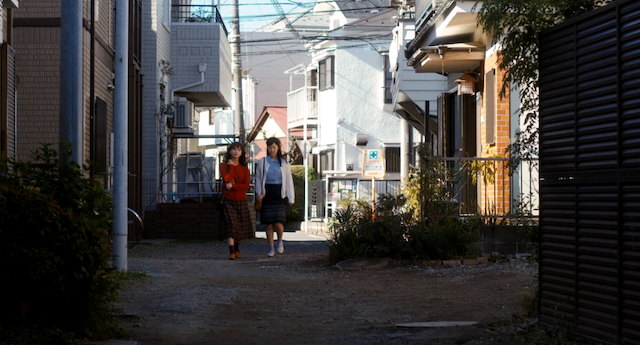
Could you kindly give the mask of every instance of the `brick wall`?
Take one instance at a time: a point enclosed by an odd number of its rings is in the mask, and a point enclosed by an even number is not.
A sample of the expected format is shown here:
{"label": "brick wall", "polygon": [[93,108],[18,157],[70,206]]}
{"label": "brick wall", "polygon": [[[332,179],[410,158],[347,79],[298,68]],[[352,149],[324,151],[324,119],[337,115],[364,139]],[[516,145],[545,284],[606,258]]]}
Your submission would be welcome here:
{"label": "brick wall", "polygon": [[[215,204],[211,203],[166,203],[162,204],[157,204],[155,210],[149,210],[145,212],[144,220],[145,232],[144,237],[151,239],[167,238],[170,239],[217,239],[218,227],[220,220],[219,212],[215,208]],[[255,232],[255,212],[250,212]],[[250,210],[253,210],[253,203],[249,203]]]}
{"label": "brick wall", "polygon": [[[489,71],[496,68],[494,96],[495,94],[495,144],[488,144],[486,134],[486,121],[480,124],[481,143],[480,157],[490,158],[491,157],[508,157],[508,151],[510,143],[510,116],[511,116],[509,88],[503,97],[499,96],[504,82],[504,78],[506,71],[499,68],[498,53],[499,52],[495,51],[485,59],[484,70]],[[483,188],[479,197],[479,202],[481,209],[485,212],[503,214],[509,212],[511,196],[510,193],[510,178],[508,169],[502,164],[498,163],[495,167],[495,179],[496,183],[490,184]],[[486,120],[486,100],[482,101],[481,114]]]}

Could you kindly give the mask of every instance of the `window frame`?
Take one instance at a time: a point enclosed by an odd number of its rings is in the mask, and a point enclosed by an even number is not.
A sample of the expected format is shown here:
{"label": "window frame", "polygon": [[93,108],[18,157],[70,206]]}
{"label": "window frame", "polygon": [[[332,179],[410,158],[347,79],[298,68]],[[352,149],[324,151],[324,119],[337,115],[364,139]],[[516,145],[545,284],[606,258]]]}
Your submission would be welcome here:
{"label": "window frame", "polygon": [[335,88],[335,56],[331,55],[320,61],[319,60],[318,71],[318,87],[320,91],[323,91]]}
{"label": "window frame", "polygon": [[485,74],[486,91],[485,94],[485,118],[485,140],[487,145],[496,145],[496,124],[497,120],[496,101],[496,69],[492,69]]}
{"label": "window frame", "polygon": [[386,173],[401,173],[401,148],[398,146],[384,146],[384,150],[385,168]]}

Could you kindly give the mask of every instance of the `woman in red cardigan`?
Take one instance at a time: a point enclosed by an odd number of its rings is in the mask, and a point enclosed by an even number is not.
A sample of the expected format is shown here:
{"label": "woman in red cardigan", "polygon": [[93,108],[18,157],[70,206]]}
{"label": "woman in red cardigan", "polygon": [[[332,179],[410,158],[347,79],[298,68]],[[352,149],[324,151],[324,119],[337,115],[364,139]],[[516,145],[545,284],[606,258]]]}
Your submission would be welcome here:
{"label": "woman in red cardigan", "polygon": [[229,259],[233,260],[241,257],[239,246],[242,240],[253,238],[255,236],[247,202],[247,196],[246,192],[250,187],[250,173],[248,168],[244,146],[234,141],[227,149],[225,156],[224,162],[220,164],[220,173],[222,177],[224,198],[223,208],[221,216],[221,227],[218,233],[219,240],[226,240],[230,251]]}

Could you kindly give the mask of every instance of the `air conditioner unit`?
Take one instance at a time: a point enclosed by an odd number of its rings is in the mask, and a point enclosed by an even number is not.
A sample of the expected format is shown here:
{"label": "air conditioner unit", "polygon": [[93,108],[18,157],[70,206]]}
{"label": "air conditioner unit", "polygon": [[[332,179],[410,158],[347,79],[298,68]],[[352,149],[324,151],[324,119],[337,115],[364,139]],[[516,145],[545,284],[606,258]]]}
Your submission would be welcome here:
{"label": "air conditioner unit", "polygon": [[194,121],[196,121],[195,108],[194,104],[185,98],[180,97],[176,97],[175,100],[174,125],[173,123],[174,128],[194,128]]}

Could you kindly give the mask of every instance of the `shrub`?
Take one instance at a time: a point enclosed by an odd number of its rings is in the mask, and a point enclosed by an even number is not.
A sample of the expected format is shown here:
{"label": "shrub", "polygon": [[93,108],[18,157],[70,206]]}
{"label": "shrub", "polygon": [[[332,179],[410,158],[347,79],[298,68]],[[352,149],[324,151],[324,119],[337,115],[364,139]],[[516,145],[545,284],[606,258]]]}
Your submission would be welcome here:
{"label": "shrub", "polygon": [[456,218],[446,218],[442,224],[438,224],[433,228],[429,228],[419,225],[413,226],[407,233],[407,251],[403,257],[413,261],[422,260],[443,260],[467,258],[476,258],[481,254],[479,249],[473,245],[481,239],[479,226],[461,220]]}
{"label": "shrub", "polygon": [[110,264],[111,259],[112,199],[97,180],[83,177],[86,168],[82,170],[76,163],[60,164],[56,152],[44,145],[42,149],[36,150],[33,155],[33,163],[3,159],[0,163],[0,269],[4,286],[0,304],[3,325],[47,327],[65,332],[71,332],[80,337],[97,338],[108,337],[113,330],[109,303],[116,300],[120,282],[116,271]]}
{"label": "shrub", "polygon": [[442,221],[428,228],[425,224],[415,224],[413,214],[405,205],[406,199],[403,195],[396,196],[390,195],[381,195],[376,202],[376,217],[372,217],[371,209],[366,202],[359,200],[342,201],[329,223],[331,233],[329,246],[330,254],[330,260],[334,262],[354,258],[377,257],[388,257],[398,260],[409,260],[415,262],[419,260],[439,260],[478,257],[480,252],[472,245],[480,240],[480,233],[478,224],[463,221],[454,217],[444,217]]}
{"label": "shrub", "polygon": [[[295,196],[295,201],[293,205],[287,208],[287,221],[300,221],[304,220],[304,203],[305,191],[304,166],[298,165],[292,165],[291,168],[292,176],[294,184]],[[315,172],[312,167],[308,167],[308,180],[315,180],[316,178]]]}

